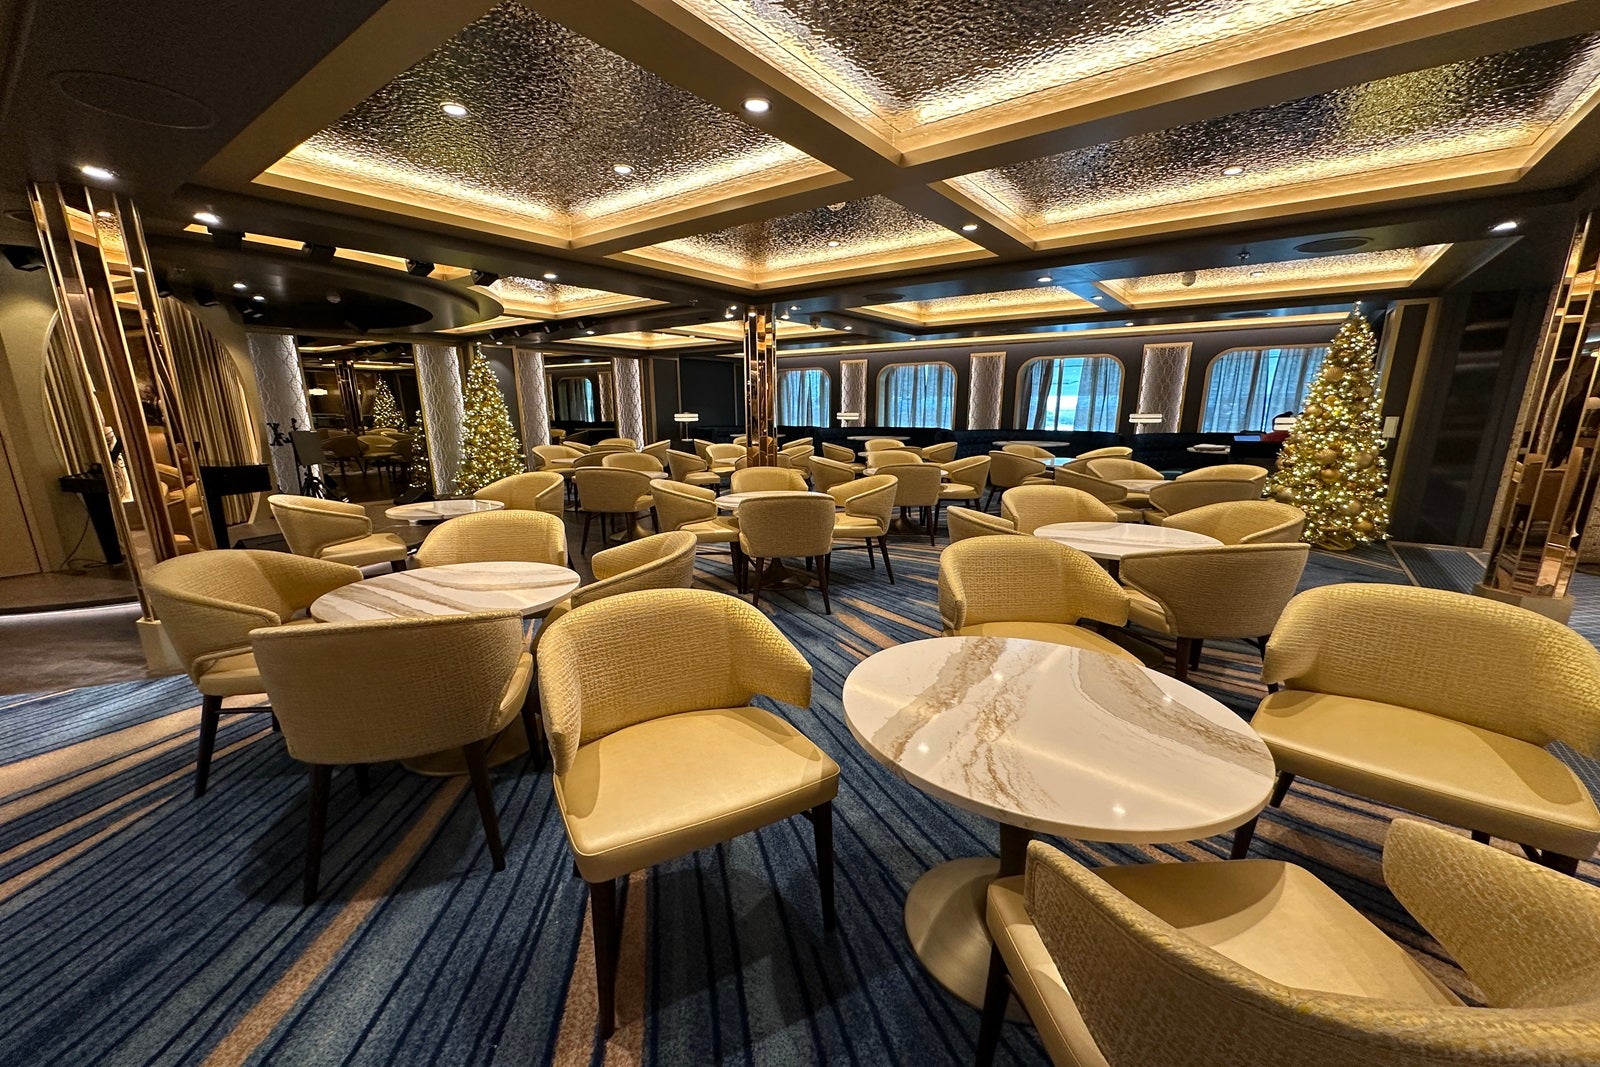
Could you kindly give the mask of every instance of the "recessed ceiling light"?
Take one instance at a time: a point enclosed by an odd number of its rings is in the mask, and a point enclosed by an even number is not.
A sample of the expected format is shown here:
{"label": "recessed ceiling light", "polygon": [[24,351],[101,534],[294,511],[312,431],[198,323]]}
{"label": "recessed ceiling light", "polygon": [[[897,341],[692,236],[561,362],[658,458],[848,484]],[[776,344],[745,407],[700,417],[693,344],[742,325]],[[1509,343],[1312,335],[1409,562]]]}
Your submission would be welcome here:
{"label": "recessed ceiling light", "polygon": [[975,222],[969,222],[961,226],[962,232],[974,232],[979,228],[979,224]]}
{"label": "recessed ceiling light", "polygon": [[1261,277],[1265,276],[1266,272],[1265,270],[1257,269],[1250,272],[1250,277]]}
{"label": "recessed ceiling light", "polygon": [[837,240],[829,240],[827,243],[828,247],[835,248],[840,246],[840,242]]}
{"label": "recessed ceiling light", "polygon": [[207,227],[220,225],[222,220],[214,213],[207,211],[201,211],[193,215],[194,220],[206,225]]}
{"label": "recessed ceiling light", "polygon": [[726,320],[730,320],[734,318],[734,312],[730,310],[724,313],[724,317]]}
{"label": "recessed ceiling light", "polygon": [[847,324],[842,327],[846,331],[853,331],[853,325]]}
{"label": "recessed ceiling light", "polygon": [[259,303],[266,301],[266,296],[259,294],[257,294],[252,297],[252,300]]}
{"label": "recessed ceiling light", "polygon": [[1498,233],[1505,233],[1513,231],[1519,227],[1519,223],[1515,220],[1506,220],[1495,224],[1491,228],[1491,232]]}
{"label": "recessed ceiling light", "polygon": [[785,312],[781,314],[780,318],[784,320],[790,320],[792,315],[788,312]]}
{"label": "recessed ceiling light", "polygon": [[1048,275],[1042,275],[1037,278],[1038,283],[1044,284],[1052,282],[1052,277]]}
{"label": "recessed ceiling light", "polygon": [[634,169],[631,165],[624,163],[615,163],[612,168],[615,173],[622,176],[626,176],[632,174]]}
{"label": "recessed ceiling light", "polygon": [[1102,294],[1094,294],[1092,297],[1093,300],[1098,301],[1105,299]]}
{"label": "recessed ceiling light", "polygon": [[1135,325],[1135,323],[1131,321],[1126,321],[1124,324],[1125,327],[1131,327]]}
{"label": "recessed ceiling light", "polygon": [[788,308],[791,312],[800,310],[800,306],[796,305],[792,305]]}
{"label": "recessed ceiling light", "polygon": [[103,219],[109,219],[113,217],[113,213],[108,210],[100,210],[96,212],[96,216]]}
{"label": "recessed ceiling light", "polygon": [[557,280],[558,275],[554,272],[545,272],[542,276],[544,280],[549,281]]}
{"label": "recessed ceiling light", "polygon": [[1244,166],[1235,164],[1226,166],[1222,169],[1221,173],[1225,176],[1233,177],[1242,175],[1246,169]]}
{"label": "recessed ceiling light", "polygon": [[247,284],[241,281],[232,283],[232,288],[239,291],[242,291],[248,288]]}
{"label": "recessed ceiling light", "polygon": [[455,118],[462,118],[468,116],[468,110],[464,105],[454,102],[446,102],[441,104],[441,110],[448,116]]}
{"label": "recessed ceiling light", "polygon": [[770,108],[770,101],[764,98],[751,96],[743,101],[743,107],[748,112],[756,114],[760,114],[768,112]]}
{"label": "recessed ceiling light", "polygon": [[590,329],[585,331],[586,336],[591,336],[595,335],[595,330]]}
{"label": "recessed ceiling light", "polygon": [[82,175],[91,179],[102,181],[112,180],[116,177],[115,173],[108,169],[97,165],[84,165],[79,168]]}

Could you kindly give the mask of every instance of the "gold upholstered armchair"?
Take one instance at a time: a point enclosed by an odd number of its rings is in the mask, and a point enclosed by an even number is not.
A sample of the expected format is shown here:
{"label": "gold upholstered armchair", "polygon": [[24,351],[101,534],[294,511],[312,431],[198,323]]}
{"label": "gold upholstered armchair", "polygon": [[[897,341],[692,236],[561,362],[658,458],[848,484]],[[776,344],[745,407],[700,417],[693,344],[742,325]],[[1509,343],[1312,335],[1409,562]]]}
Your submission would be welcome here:
{"label": "gold upholstered armchair", "polygon": [[1234,479],[1203,479],[1190,481],[1178,480],[1154,486],[1148,492],[1149,511],[1144,514],[1144,522],[1153,525],[1164,525],[1169,518],[1198,508],[1219,503],[1249,501],[1260,497],[1260,489],[1253,481]]}
{"label": "gold upholstered armchair", "polygon": [[859,474],[864,468],[864,464],[857,462],[856,452],[847,446],[823,442],[821,446],[821,457],[851,467],[853,474]]}
{"label": "gold upholstered armchair", "polygon": [[351,566],[273,551],[219,550],[180,556],[156,564],[143,574],[143,587],[167,637],[202,697],[194,796],[205,794],[224,697],[266,692],[251,647],[251,633],[257,629],[311,622],[299,616],[321,595],[362,579],[361,571]]}
{"label": "gold upholstered armchair", "polygon": [[1059,466],[1053,473],[1053,484],[1061,487],[1077,489],[1087,493],[1110,508],[1119,522],[1141,523],[1145,521],[1146,510],[1129,502],[1130,493],[1127,488],[1083,472]]}
{"label": "gold upholstered armchair", "polygon": [[563,514],[563,496],[565,480],[562,474],[554,471],[540,471],[513,475],[492,482],[473,493],[475,499],[500,502],[509,510],[540,511],[559,517]]}
{"label": "gold upholstered armchair", "polygon": [[670,449],[667,453],[667,460],[673,481],[694,485],[718,485],[721,481],[721,476],[710,471],[708,463],[698,455]]}
{"label": "gold upholstered armchair", "polygon": [[694,534],[697,544],[727,544],[731,546],[736,574],[741,570],[738,546],[738,521],[736,516],[719,514],[715,501],[716,493],[709,488],[671,481],[658,480],[652,483],[651,490],[658,521],[663,532],[683,531]]}
{"label": "gold upholstered armchair", "polygon": [[601,463],[603,467],[628,469],[649,474],[659,474],[665,470],[665,465],[656,457],[639,452],[627,451],[614,451],[603,455]]}
{"label": "gold upholstered armchair", "polygon": [[814,456],[807,465],[813,486],[818,491],[825,492],[830,491],[833,486],[849,483],[855,480],[862,466],[833,460],[820,456]]}
{"label": "gold upholstered armchair", "polygon": [[650,478],[643,472],[617,468],[594,466],[575,469],[573,476],[577,486],[579,507],[585,518],[580,550],[585,556],[591,523],[595,515],[601,515],[602,543],[610,531],[611,521],[614,516],[631,536],[636,516],[643,512],[653,512],[653,499],[650,493]]}
{"label": "gold upholstered armchair", "polygon": [[1031,534],[1041,526],[1069,522],[1116,522],[1118,517],[1111,508],[1084,491],[1053,485],[1026,485],[1007,490],[1001,498],[1001,516],[1012,523],[1016,533]]}
{"label": "gold upholstered armchair", "polygon": [[1264,490],[1270,473],[1267,468],[1253,464],[1228,463],[1212,465],[1185,472],[1177,476],[1175,481],[1180,482],[1209,481],[1223,480],[1232,481],[1246,481],[1253,484],[1258,497]]}
{"label": "gold upholstered armchair", "polygon": [[1165,519],[1163,525],[1211,536],[1225,544],[1291,543],[1301,540],[1306,517],[1301,509],[1274,501],[1257,499],[1212,504],[1186,511]]}
{"label": "gold upholstered armchair", "polygon": [[1160,471],[1144,463],[1125,457],[1103,457],[1087,460],[1089,471],[1092,475],[1109,481],[1132,480],[1162,480],[1164,476]]}
{"label": "gold upholstered armchair", "polygon": [[[1549,866],[1569,873],[1600,844],[1600,813],[1585,783],[1547,747],[1558,740],[1590,758],[1600,756],[1600,651],[1568,627],[1522,608],[1457,593],[1391,585],[1348,584],[1312,589],[1293,599],[1267,647],[1262,678],[1282,688],[1263,699],[1251,723],[1271,750],[1280,775],[1274,802],[1280,801],[1297,775],[1466,828],[1482,839],[1497,837],[1516,842]],[[1237,853],[1249,846],[1248,826],[1234,840]]]}
{"label": "gold upholstered armchair", "polygon": [[416,553],[416,562],[423,567],[478,562],[533,562],[567,566],[566,525],[561,518],[541,511],[518,511],[504,510],[463,515],[440,524],[429,533]]}
{"label": "gold upholstered armchair", "polygon": [[936,545],[937,527],[936,513],[940,498],[943,470],[935,464],[923,463],[919,458],[916,462],[879,468],[879,473],[894,478],[896,482],[895,506],[899,508],[903,521],[908,509],[914,508],[927,533],[930,545]]}
{"label": "gold upholstered armchair", "polygon": [[1262,648],[1295,592],[1310,552],[1305,544],[1261,544],[1162,550],[1130,556],[1121,561],[1120,577],[1129,594],[1129,622],[1176,639],[1174,676],[1183,682],[1198,661],[1206,639],[1249,639]]}
{"label": "gold upholstered armchair", "polygon": [[954,441],[947,441],[925,446],[918,450],[924,461],[944,465],[955,460],[958,449],[958,443]]}
{"label": "gold upholstered armchair", "polygon": [[1129,602],[1125,592],[1098,563],[1080,551],[1052,541],[1029,537],[989,537],[967,539],[952,544],[940,555],[938,577],[940,618],[945,636],[1018,638],[1067,645],[1123,658],[1134,658],[1120,646],[1078,623],[1085,619],[1115,627],[1127,623]]}
{"label": "gold upholstered armchair", "polygon": [[757,466],[736,470],[730,475],[730,491],[736,493],[778,491],[803,492],[807,489],[804,474],[796,469],[773,466]]}
{"label": "gold upholstered armchair", "polygon": [[989,498],[985,501],[983,510],[988,510],[996,491],[1001,493],[1028,483],[1030,479],[1038,479],[1046,476],[1049,468],[1040,460],[999,449],[987,453],[990,460],[989,475]]}
{"label": "gold upholstered armchair", "polygon": [[739,545],[743,556],[753,564],[754,574],[752,604],[759,605],[768,561],[778,561],[784,558],[803,558],[815,571],[826,614],[831,614],[829,595],[829,565],[835,526],[835,502],[827,496],[807,493],[785,493],[747,499],[739,507]]}
{"label": "gold upholstered armchair", "polygon": [[409,547],[397,535],[385,532],[373,533],[371,519],[360,505],[320,498],[275,494],[267,499],[273,515],[291,551],[298,555],[357,566],[388,562],[394,571],[404,571]]}
{"label": "gold upholstered armchair", "polygon": [[960,506],[950,506],[944,510],[949,536],[952,543],[970,538],[1001,534],[1016,535],[1015,526],[1010,520],[991,515],[985,512]]}
{"label": "gold upholstered armchair", "polygon": [[887,537],[899,484],[891,475],[876,475],[829,487],[827,491],[842,511],[834,516],[834,541],[863,540],[871,567],[875,568],[873,548],[875,542],[883,557],[889,583],[895,584],[888,550]]}
{"label": "gold upholstered armchair", "polygon": [[1483,996],[1483,1006],[1467,1006],[1390,937],[1304,868],[1281,862],[1155,863],[1088,869],[1042,841],[1030,845],[1025,876],[998,881],[988,888],[987,923],[995,942],[976,1062],[991,1064],[1012,989],[1027,1010],[1053,1063],[1078,1067],[1350,1067],[1539,1067],[1600,1063],[1600,986],[1593,960],[1600,951],[1600,890],[1419,821],[1399,820],[1391,826],[1383,852],[1383,876],[1398,900],[1458,963]]}
{"label": "gold upholstered armchair", "polygon": [[520,613],[502,612],[386,620],[258,630],[252,636],[253,649],[291,756],[310,766],[310,808],[303,900],[308,906],[316,898],[332,771],[335,766],[406,760],[453,748],[463,750],[495,871],[505,867],[487,765],[488,744],[523,711],[532,674],[532,658],[524,649]]}
{"label": "gold upholstered armchair", "polygon": [[[552,627],[541,647],[539,676],[554,765],[553,786],[578,871],[588,884],[596,965],[599,1033],[604,1040],[614,1029],[614,992],[620,921],[615,879],[800,814],[813,825],[823,927],[834,928],[831,804],[837,792],[838,765],[781,715],[750,705],[757,693],[802,708],[811,702],[811,667],[762,612],[741,600],[708,591],[668,590],[617,596],[574,611]],[[639,685],[638,662],[651,662],[650,685]]]}

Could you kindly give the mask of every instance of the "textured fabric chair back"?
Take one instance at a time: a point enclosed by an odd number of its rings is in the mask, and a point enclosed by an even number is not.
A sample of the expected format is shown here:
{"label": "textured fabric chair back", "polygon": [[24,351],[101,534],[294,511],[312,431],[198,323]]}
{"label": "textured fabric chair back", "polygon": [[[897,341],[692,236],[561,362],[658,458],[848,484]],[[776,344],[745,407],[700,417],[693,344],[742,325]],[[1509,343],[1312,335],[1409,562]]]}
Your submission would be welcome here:
{"label": "textured fabric chair back", "polygon": [[1293,598],[1268,646],[1262,678],[1290,688],[1392,703],[1452,719],[1540,745],[1557,739],[1590,756],[1600,755],[1600,652],[1572,629],[1528,610],[1465,594],[1390,585],[1347,584],[1312,589]]}
{"label": "textured fabric chair back", "polygon": [[1041,460],[1054,458],[1054,454],[1047,449],[1034,445],[1013,443],[1002,446],[1002,451],[1017,455]]}
{"label": "textured fabric chair back", "polygon": [[949,441],[923,447],[920,452],[924,460],[928,462],[944,464],[954,460],[958,449],[957,442]]}
{"label": "textured fabric chair back", "polygon": [[523,650],[522,620],[516,611],[279,628],[256,633],[252,642],[258,667],[291,757],[313,764],[358,764],[404,759],[459,747],[487,736],[501,717],[500,704]]}
{"label": "textured fabric chair back", "polygon": [[904,449],[879,449],[869,453],[870,466],[879,469],[890,466],[917,464],[919,465],[925,462],[920,453]]}
{"label": "textured fabric chair back", "polygon": [[942,469],[934,464],[921,463],[920,458],[916,463],[893,465],[883,468],[883,473],[895,479],[897,483],[895,502],[896,506],[908,507],[931,506],[937,503],[943,474]]}
{"label": "textured fabric chair back", "polygon": [[885,474],[860,479],[841,485],[832,486],[827,491],[848,516],[873,518],[880,527],[880,533],[873,536],[885,534],[893,513],[899,482],[893,476]]}
{"label": "textured fabric chair back", "polygon": [[1003,489],[1009,489],[1020,485],[1028,478],[1043,474],[1047,469],[1043,463],[1035,459],[1000,450],[988,452],[990,462],[990,480],[994,486]]}
{"label": "textured fabric chair back", "polygon": [[1084,617],[1116,626],[1127,623],[1129,598],[1115,580],[1094,560],[1076,549],[1048,540],[1031,537],[982,537],[960,540],[941,553],[938,576],[940,613],[946,632],[993,622],[1044,622],[1073,624]]}
{"label": "textured fabric chair back", "polygon": [[683,482],[658,480],[651,483],[651,493],[659,523],[663,531],[676,531],[686,524],[705,521],[714,518],[717,513],[714,491]]}
{"label": "textured fabric chair back", "polygon": [[631,513],[641,510],[643,506],[638,503],[640,497],[649,494],[651,482],[645,473],[619,468],[585,467],[575,472],[574,479],[577,483],[580,508],[585,511],[609,513]]}
{"label": "textured fabric chair back", "polygon": [[825,556],[831,549],[834,525],[835,503],[828,495],[795,494],[753,498],[740,503],[738,515],[741,548],[748,556],[760,558]]}
{"label": "textured fabric chair back", "polygon": [[709,465],[712,461],[708,452],[712,442],[702,439],[692,439],[691,442],[697,455]]}
{"label": "textured fabric chair back", "polygon": [[823,457],[813,457],[810,463],[810,471],[814,487],[819,491],[829,491],[832,487],[855,481],[855,473],[850,464]]}
{"label": "textured fabric chair back", "polygon": [[1084,452],[1075,457],[1079,461],[1089,461],[1104,458],[1124,458],[1132,456],[1132,449],[1124,446],[1109,446]]}
{"label": "textured fabric chair back", "polygon": [[730,489],[734,493],[768,491],[803,491],[807,488],[802,473],[791,469],[777,467],[750,467],[734,471],[730,477]]}
{"label": "textured fabric chair back", "polygon": [[1089,472],[1095,476],[1109,481],[1130,480],[1152,480],[1163,479],[1161,472],[1143,463],[1131,459],[1111,457],[1087,460]]}
{"label": "textured fabric chair back", "polygon": [[739,459],[746,457],[747,451],[744,446],[731,444],[712,444],[707,447],[706,452],[708,458],[714,465],[730,465]]}
{"label": "textured fabric chair back", "polygon": [[637,452],[615,452],[602,456],[602,466],[620,468],[650,473],[661,473],[664,469],[662,463],[652,456]]}
{"label": "textured fabric chair back", "polygon": [[1174,515],[1211,504],[1259,499],[1260,490],[1255,483],[1247,480],[1202,479],[1189,481],[1175,481],[1154,486],[1149,491],[1149,503],[1166,515]]}
{"label": "textured fabric chair back", "polygon": [[274,494],[268,500],[272,513],[291,551],[298,555],[315,556],[331,545],[364,537],[371,533],[371,522],[363,508],[359,505],[319,498]]}
{"label": "textured fabric chair back", "polygon": [[1294,596],[1309,553],[1309,546],[1302,544],[1267,544],[1206,547],[1145,553],[1123,559],[1120,567],[1121,581],[1155,599],[1162,606],[1177,635],[1198,638],[1250,638],[1272,634],[1286,605]]}
{"label": "textured fabric chair back", "polygon": [[941,465],[948,474],[950,485],[966,485],[979,492],[987,486],[990,464],[988,456],[975,456]]}
{"label": "textured fabric chair back", "polygon": [[1013,524],[1009,520],[1001,519],[984,512],[956,505],[945,508],[945,513],[949,535],[952,543],[970,538],[1001,534],[1012,535],[1016,533]]}
{"label": "textured fabric chair back", "polygon": [[475,499],[499,501],[509,510],[540,511],[560,516],[563,510],[562,501],[564,482],[562,475],[551,472],[529,472],[502,478],[485,486],[474,493]]}
{"label": "textured fabric chair back", "polygon": [[677,450],[668,450],[667,458],[673,480],[678,481],[685,481],[690,474],[702,472],[708,469],[705,461],[697,456]]}
{"label": "textured fabric chair back", "polygon": [[565,566],[567,561],[565,522],[559,517],[538,511],[506,510],[465,515],[445,521],[429,533],[414,555],[417,563],[424,567],[476,562],[536,562]]}
{"label": "textured fabric chair back", "polygon": [[1058,486],[1080,490],[1107,504],[1119,504],[1128,498],[1128,490],[1124,487],[1089,474],[1070,469],[1069,467],[1057,468],[1054,473],[1054,482]]}
{"label": "textured fabric chair back", "polygon": [[869,453],[884,450],[899,450],[905,447],[902,440],[895,438],[874,438],[865,442],[865,451]]}
{"label": "textured fabric chair back", "polygon": [[574,608],[620,593],[654,589],[689,588],[693,581],[695,551],[697,542],[693,534],[679,531],[648,536],[598,553],[591,559],[591,567],[597,582],[579,589],[570,599]]}
{"label": "textured fabric chair back", "polygon": [[854,462],[856,455],[854,451],[845,446],[823,442],[821,449],[823,457],[835,462],[847,464]]}
{"label": "textured fabric chair back", "polygon": [[1226,544],[1291,543],[1300,541],[1306,516],[1300,509],[1273,501],[1252,499],[1206,505],[1170,517],[1162,525],[1209,535]]}
{"label": "textured fabric chair back", "polygon": [[[674,589],[616,595],[574,611],[554,622],[539,648],[539,678],[543,710],[556,774],[566,773],[579,746],[638,722],[689,711],[747,706],[757,693],[799,707],[810,703],[811,667],[760,610],[732,596],[704,590]],[[640,662],[648,660],[649,684],[641,684]]]}
{"label": "textured fabric chair back", "polygon": [[538,456],[546,464],[567,464],[574,460],[582,453],[576,449],[561,445],[535,445],[530,450],[533,454]]}
{"label": "textured fabric chair back", "polygon": [[1267,468],[1249,464],[1221,464],[1201,468],[1178,475],[1176,481],[1240,480],[1255,483],[1257,496],[1264,490],[1270,473]]}
{"label": "textured fabric chair back", "polygon": [[640,449],[641,453],[654,457],[665,469],[668,459],[668,453],[670,449],[670,440],[660,440],[648,444]]}
{"label": "textured fabric chair back", "polygon": [[1036,485],[1008,489],[1001,497],[1001,516],[1013,522],[1017,533],[1030,534],[1040,526],[1066,522],[1116,522],[1116,513],[1107,506],[1085,492],[1053,485]]}
{"label": "textured fabric chair back", "polygon": [[620,437],[604,438],[596,443],[595,448],[618,448],[632,450],[637,448],[636,442],[630,438]]}

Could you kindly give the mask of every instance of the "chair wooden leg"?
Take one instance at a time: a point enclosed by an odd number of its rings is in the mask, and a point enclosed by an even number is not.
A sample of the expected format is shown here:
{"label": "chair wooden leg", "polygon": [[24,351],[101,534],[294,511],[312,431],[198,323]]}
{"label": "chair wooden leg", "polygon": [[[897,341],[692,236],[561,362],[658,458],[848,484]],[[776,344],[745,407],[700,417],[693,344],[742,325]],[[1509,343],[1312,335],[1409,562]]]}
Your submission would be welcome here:
{"label": "chair wooden leg", "polygon": [[1174,666],[1174,676],[1181,682],[1186,682],[1188,677],[1190,660],[1192,653],[1192,638],[1179,637],[1177,641]]}
{"label": "chair wooden leg", "polygon": [[619,940],[616,884],[613,879],[602,882],[588,882],[591,910],[591,924],[597,975],[597,1022],[600,1040],[604,1041],[613,1034],[615,1027],[614,993],[615,989],[617,952]]}
{"label": "chair wooden leg", "polygon": [[1235,860],[1245,858],[1249,850],[1257,823],[1256,817],[1238,827],[1235,832],[1230,858]]}
{"label": "chair wooden leg", "polygon": [[936,546],[937,516],[937,505],[923,508],[923,516],[927,526],[927,530],[929,537],[930,546]]}
{"label": "chair wooden leg", "polygon": [[369,795],[371,786],[369,770],[367,764],[356,764],[353,768],[358,790],[358,794],[362,797]]}
{"label": "chair wooden leg", "polygon": [[396,573],[403,573],[407,568],[407,559],[399,559],[390,562],[391,572]]}
{"label": "chair wooden leg", "polygon": [[593,514],[589,512],[584,512],[584,522],[580,550],[580,555],[587,556],[587,546]]}
{"label": "chair wooden leg", "polygon": [[1473,841],[1484,844],[1489,844],[1491,841],[1491,836],[1487,833],[1482,831],[1474,830],[1470,832]]}
{"label": "chair wooden leg", "polygon": [[831,607],[829,599],[829,555],[816,556],[816,571],[826,614],[831,614]]}
{"label": "chair wooden leg", "polygon": [[504,852],[499,832],[497,816],[490,781],[487,760],[489,740],[480,740],[464,746],[463,750],[493,864],[493,870],[498,871],[505,869]]}
{"label": "chair wooden leg", "polygon": [[310,772],[309,811],[307,845],[304,869],[303,905],[308,906],[314,902],[317,896],[320,870],[320,862],[323,850],[332,767],[327,765],[311,765]]}
{"label": "chair wooden leg", "polygon": [[760,558],[753,558],[754,568],[753,594],[752,605],[759,605],[766,560]]}
{"label": "chair wooden leg", "polygon": [[652,525],[652,529],[655,534],[661,533],[658,513],[653,505],[649,510],[650,517]]}
{"label": "chair wooden leg", "polygon": [[811,809],[809,816],[813,826],[815,851],[824,928],[827,932],[834,930],[837,924],[834,887],[834,862],[832,808],[831,802],[826,802]]}
{"label": "chair wooden leg", "polygon": [[1269,802],[1272,807],[1280,807],[1295,778],[1295,773],[1283,772],[1278,775],[1272,795]]}
{"label": "chair wooden leg", "polygon": [[890,584],[894,584],[894,578],[889,554],[887,544],[887,537],[883,536],[878,539],[880,551],[885,564],[886,572]]}
{"label": "chair wooden leg", "polygon": [[1579,858],[1555,853],[1544,849],[1541,854],[1541,862],[1547,867],[1558,872],[1571,876],[1576,874]]}
{"label": "chair wooden leg", "polygon": [[994,1060],[1002,1033],[1011,991],[1006,962],[996,946],[992,948],[982,1010],[976,1057],[977,1067],[990,1067]]}
{"label": "chair wooden leg", "polygon": [[866,538],[866,548],[869,561],[869,566],[872,570],[876,570],[876,560],[872,538]]}
{"label": "chair wooden leg", "polygon": [[214,749],[221,711],[222,697],[218,696],[203,695],[196,762],[195,798],[203,796],[208,785],[210,765]]}
{"label": "chair wooden leg", "polygon": [[1203,639],[1195,638],[1192,643],[1189,659],[1189,666],[1191,670],[1199,669],[1203,647]]}
{"label": "chair wooden leg", "polygon": [[521,710],[521,718],[529,746],[529,757],[536,771],[541,771],[545,768],[548,752],[547,742],[543,732],[540,714],[538,685],[536,676],[531,683]]}

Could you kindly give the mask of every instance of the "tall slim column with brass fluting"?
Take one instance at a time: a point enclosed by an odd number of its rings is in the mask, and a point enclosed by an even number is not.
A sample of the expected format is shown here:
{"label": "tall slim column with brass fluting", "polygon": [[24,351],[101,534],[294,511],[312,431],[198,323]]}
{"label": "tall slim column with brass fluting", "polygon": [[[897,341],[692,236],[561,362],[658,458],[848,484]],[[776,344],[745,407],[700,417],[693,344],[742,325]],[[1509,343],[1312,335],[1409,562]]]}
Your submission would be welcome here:
{"label": "tall slim column with brass fluting", "polygon": [[775,414],[777,383],[777,356],[775,323],[772,306],[753,307],[745,317],[744,345],[747,460],[749,466],[776,466],[778,452],[775,431]]}

